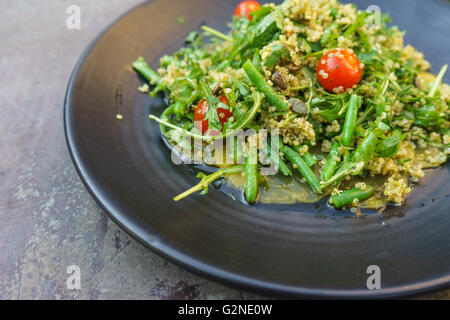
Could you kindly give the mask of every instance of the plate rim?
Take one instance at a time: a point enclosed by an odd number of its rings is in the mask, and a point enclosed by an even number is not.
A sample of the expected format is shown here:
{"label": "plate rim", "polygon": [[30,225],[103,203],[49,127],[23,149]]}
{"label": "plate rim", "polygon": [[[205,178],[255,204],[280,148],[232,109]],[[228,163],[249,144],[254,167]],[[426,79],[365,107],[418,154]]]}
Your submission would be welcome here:
{"label": "plate rim", "polygon": [[[450,287],[450,274],[436,279],[417,282],[385,289],[381,288],[377,290],[333,289],[312,288],[279,284],[240,275],[194,259],[169,245],[165,245],[163,241],[153,242],[146,239],[138,229],[140,228],[135,222],[127,218],[127,214],[123,212],[108,201],[95,186],[95,178],[89,174],[77,150],[69,111],[73,109],[71,102],[75,81],[81,68],[98,42],[102,39],[103,35],[128,15],[156,1],[150,0],[139,4],[127,10],[104,28],[85,48],[77,62],[70,76],[65,95],[63,110],[63,121],[65,138],[69,153],[77,173],[86,189],[102,210],[121,228],[136,240],[160,256],[168,260],[172,263],[204,278],[229,286],[262,295],[276,297],[335,299],[380,299],[409,297],[441,290]],[[155,230],[154,235],[158,234]]]}

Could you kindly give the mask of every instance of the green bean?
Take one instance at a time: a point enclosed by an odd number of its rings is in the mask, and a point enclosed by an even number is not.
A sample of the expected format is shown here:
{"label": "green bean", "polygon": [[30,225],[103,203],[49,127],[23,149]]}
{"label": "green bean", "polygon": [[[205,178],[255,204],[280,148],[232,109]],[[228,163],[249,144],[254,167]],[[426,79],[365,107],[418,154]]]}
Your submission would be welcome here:
{"label": "green bean", "polygon": [[321,189],[323,189],[332,184],[336,183],[340,181],[346,176],[352,173],[352,170],[355,164],[352,162],[353,154],[348,153],[348,150],[344,150],[344,154],[343,159],[340,166],[339,166],[334,174],[328,180],[324,181],[321,182]]}
{"label": "green bean", "polygon": [[357,164],[364,161],[364,165],[368,165],[367,164],[372,157],[373,153],[374,153],[377,142],[377,138],[373,131],[370,131],[370,132],[364,139],[355,151],[354,157],[353,161]]}
{"label": "green bean", "polygon": [[282,157],[278,157],[279,164],[278,162],[280,172],[285,176],[291,176],[292,174],[289,168],[286,164],[281,158]]}
{"label": "green bean", "polygon": [[258,154],[257,145],[252,146],[249,142],[249,149],[248,156],[245,160],[245,190],[244,190],[246,201],[249,203],[254,203],[256,200],[258,192],[258,178],[257,169],[258,165],[257,160]]}
{"label": "green bean", "polygon": [[145,61],[143,57],[139,57],[133,64],[133,68],[141,74],[150,84],[155,85],[161,78],[161,76],[150,67]]}
{"label": "green bean", "polygon": [[289,176],[292,174],[289,168],[286,164],[281,158],[279,154],[272,154],[270,145],[266,142],[266,147],[265,145],[267,156],[268,156],[270,161],[273,165],[274,162],[277,166],[278,164],[279,171],[285,176]]}
{"label": "green bean", "polygon": [[323,181],[321,185],[321,190],[327,186],[340,180],[349,174],[354,175],[360,174],[368,163],[374,153],[377,142],[377,138],[373,131],[370,131],[368,135],[364,139],[354,152],[350,156],[348,153],[344,157],[344,159],[341,165],[335,174],[331,178],[326,181]]}
{"label": "green bean", "polygon": [[302,156],[302,158],[309,167],[310,167],[314,166],[317,162],[317,161],[311,153],[307,152]]}
{"label": "green bean", "polygon": [[[304,162],[310,167],[314,166],[317,162],[317,161],[310,152],[306,152],[301,156]],[[291,148],[300,153],[301,153],[300,149],[301,151],[302,146],[292,146]]]}
{"label": "green bean", "polygon": [[360,103],[360,98],[357,94],[353,94],[350,99],[346,113],[345,120],[343,128],[342,137],[342,144],[345,146],[349,146],[351,142],[356,123],[358,110]]}
{"label": "green bean", "polygon": [[240,164],[242,164],[244,161],[244,152],[242,143],[240,142],[238,137],[237,136],[233,136],[235,137],[232,137],[234,146],[233,150],[234,152],[234,159],[235,163]]}
{"label": "green bean", "polygon": [[358,188],[351,189],[330,197],[329,202],[331,204],[337,208],[340,208],[344,206],[352,204],[355,199],[359,201],[365,200],[371,197],[374,193],[374,188],[371,186],[367,186],[365,190]]}
{"label": "green bean", "polygon": [[297,169],[300,173],[310,185],[314,192],[321,193],[320,184],[318,179],[314,173],[301,157],[300,154],[289,147],[283,144],[282,150],[286,158],[292,163],[297,166]]}
{"label": "green bean", "polygon": [[275,92],[273,88],[268,85],[265,79],[250,60],[243,64],[243,68],[249,78],[252,82],[256,89],[264,94],[267,101],[279,111],[283,111],[288,109],[288,103],[279,95]]}
{"label": "green bean", "polygon": [[321,172],[321,177],[322,181],[326,181],[330,179],[332,177],[336,170],[338,162],[338,158],[340,157],[339,149],[340,145],[337,141],[334,141],[332,145],[331,149],[328,155],[327,161]]}

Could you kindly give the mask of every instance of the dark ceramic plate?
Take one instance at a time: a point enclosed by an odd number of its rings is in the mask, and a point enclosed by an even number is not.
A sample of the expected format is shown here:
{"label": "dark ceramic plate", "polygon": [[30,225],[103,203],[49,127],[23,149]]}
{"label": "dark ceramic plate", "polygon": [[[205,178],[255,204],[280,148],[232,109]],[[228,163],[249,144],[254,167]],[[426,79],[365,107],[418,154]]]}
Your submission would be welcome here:
{"label": "dark ceramic plate", "polygon": [[[450,283],[450,259],[449,166],[428,172],[404,206],[389,209],[381,215],[371,215],[363,219],[349,218],[347,213],[325,210],[320,205],[267,206],[263,205],[249,206],[233,200],[223,192],[213,190],[206,196],[194,195],[178,203],[172,202],[172,197],[194,185],[197,180],[187,166],[171,164],[170,154],[160,136],[159,127],[147,119],[148,113],[159,114],[164,108],[162,100],[149,98],[135,90],[141,81],[129,66],[141,54],[155,66],[160,56],[180,48],[187,33],[203,23],[224,30],[238,1],[198,0],[160,0],[141,5],[125,15],[104,32],[83,54],[70,80],[65,105],[65,125],[68,144],[76,167],[87,188],[102,208],[122,227],[157,253],[201,275],[236,286],[274,296],[353,297],[391,297],[408,295],[445,287]],[[434,72],[450,60],[450,43],[447,38],[450,21],[450,5],[442,0],[429,1],[379,1],[378,5],[390,14],[401,29],[408,30],[406,41],[418,47],[432,63]],[[368,276],[367,267],[377,265],[381,270],[381,290],[368,290],[366,284]],[[374,1],[357,1],[359,8],[365,8]],[[177,17],[183,17],[186,22],[183,26],[177,23]],[[115,119],[117,112],[124,115],[122,122]]]}

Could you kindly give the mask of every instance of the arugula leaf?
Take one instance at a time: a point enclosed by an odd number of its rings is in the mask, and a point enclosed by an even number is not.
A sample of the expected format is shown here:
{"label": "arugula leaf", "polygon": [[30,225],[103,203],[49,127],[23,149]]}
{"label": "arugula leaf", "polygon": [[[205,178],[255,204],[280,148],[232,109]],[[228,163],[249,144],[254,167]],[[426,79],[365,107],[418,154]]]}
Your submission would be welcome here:
{"label": "arugula leaf", "polygon": [[217,111],[217,107],[220,102],[219,98],[215,97],[211,91],[207,84],[202,81],[200,83],[200,88],[204,97],[208,104],[208,108],[205,114],[204,120],[208,120],[208,130],[216,130],[221,131],[222,127]]}
{"label": "arugula leaf", "polygon": [[358,12],[355,22],[347,28],[348,29],[344,32],[343,37],[347,38],[351,35],[358,29],[363,26],[366,22],[366,19],[370,14],[364,11],[359,11],[361,12]]}
{"label": "arugula leaf", "polygon": [[364,63],[367,67],[367,65],[372,65],[378,62],[381,62],[381,60],[377,51],[376,50],[372,50],[366,53],[362,53],[358,54],[358,58],[360,62]]}
{"label": "arugula leaf", "polygon": [[445,122],[445,118],[441,116],[440,112],[437,111],[435,106],[433,105],[426,105],[420,108],[416,109],[415,110],[415,124],[420,126],[427,127],[438,126],[442,123]]}
{"label": "arugula leaf", "polygon": [[185,40],[185,42],[189,44],[195,49],[197,49],[203,45],[203,40],[198,31],[193,31],[191,32],[190,32]]}
{"label": "arugula leaf", "polygon": [[250,13],[250,15],[253,19],[255,21],[259,21],[273,11],[273,10],[274,9],[269,6],[264,6],[262,7],[256,11]]}
{"label": "arugula leaf", "polygon": [[320,44],[323,46],[329,45],[327,46],[330,47],[334,46],[335,40],[339,37],[339,33],[337,29],[338,25],[338,23],[334,22],[326,29],[320,41]]}
{"label": "arugula leaf", "polygon": [[345,112],[340,113],[343,106],[342,100],[338,99],[332,99],[318,98],[314,98],[311,102],[311,108],[318,108],[321,110],[316,114],[331,122],[335,120],[345,118]]}
{"label": "arugula leaf", "polygon": [[193,79],[198,79],[204,76],[204,73],[202,69],[198,63],[192,60],[191,59],[190,65],[191,63],[191,69],[188,75],[188,78]]}
{"label": "arugula leaf", "polygon": [[266,60],[264,64],[264,66],[268,67],[272,67],[276,65],[280,61],[282,57],[289,57],[289,51],[284,45],[280,44],[275,44],[277,45],[272,46],[272,51],[268,58]]}
{"label": "arugula leaf", "polygon": [[206,120],[208,120],[208,129],[221,131],[222,127],[217,111],[218,104],[220,103],[220,100],[212,95],[206,96],[206,100],[208,104],[208,108],[204,118]]}
{"label": "arugula leaf", "polygon": [[317,52],[322,50],[323,49],[320,43],[320,41],[316,41],[318,42],[307,42],[310,48],[311,48],[311,52]]}
{"label": "arugula leaf", "polygon": [[338,10],[334,7],[330,7],[330,16],[333,16],[331,17],[336,18],[338,13]]}
{"label": "arugula leaf", "polygon": [[406,136],[402,135],[402,131],[398,129],[397,129],[392,132],[391,136],[385,139],[378,144],[375,151],[378,156],[383,158],[394,157],[397,153],[398,151],[400,146],[400,142],[404,140]]}
{"label": "arugula leaf", "polygon": [[283,25],[283,16],[280,10],[275,10],[269,14],[262,19],[259,23],[250,28],[249,27],[247,40],[249,41],[248,48],[260,48],[272,40],[277,32],[282,29]]}

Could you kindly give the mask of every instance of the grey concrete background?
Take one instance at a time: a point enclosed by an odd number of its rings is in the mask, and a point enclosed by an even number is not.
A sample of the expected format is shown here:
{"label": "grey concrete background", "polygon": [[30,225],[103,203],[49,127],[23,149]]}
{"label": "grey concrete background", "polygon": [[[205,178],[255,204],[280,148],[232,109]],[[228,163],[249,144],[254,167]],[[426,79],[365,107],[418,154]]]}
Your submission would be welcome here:
{"label": "grey concrete background", "polygon": [[[0,0],[0,215],[0,299],[251,299],[259,296],[222,286],[198,277],[164,260],[135,241],[106,216],[91,198],[75,172],[67,150],[63,132],[62,109],[66,86],[72,70],[82,52],[93,38],[123,12],[138,4],[142,0],[73,0],[69,1],[43,0]],[[81,290],[71,290],[66,288],[67,268],[71,265],[79,265],[81,270]],[[73,4],[81,8],[81,30],[66,29],[67,7]],[[450,299],[450,290],[421,297],[427,299]]]}

